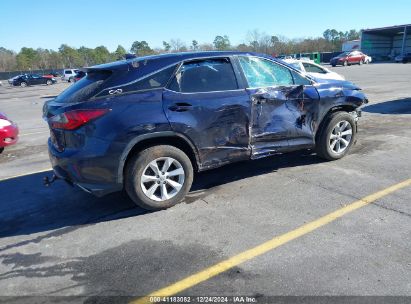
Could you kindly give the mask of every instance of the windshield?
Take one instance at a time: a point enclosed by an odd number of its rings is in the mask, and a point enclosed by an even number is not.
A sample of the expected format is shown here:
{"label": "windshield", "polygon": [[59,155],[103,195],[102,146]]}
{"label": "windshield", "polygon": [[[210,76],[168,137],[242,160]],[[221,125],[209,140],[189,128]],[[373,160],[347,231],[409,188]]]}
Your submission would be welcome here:
{"label": "windshield", "polygon": [[336,57],[342,58],[340,57],[345,57],[349,55],[349,52],[345,52],[343,53],[342,53]]}

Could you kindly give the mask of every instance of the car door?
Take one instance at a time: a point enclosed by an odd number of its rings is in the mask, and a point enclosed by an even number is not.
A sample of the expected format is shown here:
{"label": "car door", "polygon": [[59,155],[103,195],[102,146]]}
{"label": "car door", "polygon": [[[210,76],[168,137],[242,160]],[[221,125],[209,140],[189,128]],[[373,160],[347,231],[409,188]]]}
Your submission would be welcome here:
{"label": "car door", "polygon": [[317,90],[313,87],[310,81],[292,69],[273,61],[261,57],[239,56],[238,60],[248,84],[247,91],[250,97],[251,107],[250,144],[252,151],[252,157],[256,158],[279,152],[287,151],[307,146],[311,146],[314,142],[314,128],[313,121],[318,110],[318,102],[319,98]]}
{"label": "car door", "polygon": [[41,84],[43,83],[43,79],[40,75],[34,74],[32,75],[31,76],[31,84],[34,85]]}
{"label": "car door", "polygon": [[163,94],[163,104],[164,110],[173,130],[189,139],[197,149],[202,168],[215,167],[232,161],[249,158],[250,154],[249,145],[249,136],[250,104],[248,95],[244,88],[240,88],[233,65],[229,57],[222,58],[212,58],[192,60],[183,62]]}

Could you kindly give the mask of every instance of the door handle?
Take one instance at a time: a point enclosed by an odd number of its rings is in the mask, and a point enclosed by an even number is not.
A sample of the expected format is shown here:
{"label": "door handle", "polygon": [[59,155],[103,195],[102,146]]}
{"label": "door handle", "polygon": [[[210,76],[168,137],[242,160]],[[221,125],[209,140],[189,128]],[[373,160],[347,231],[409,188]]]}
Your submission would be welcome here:
{"label": "door handle", "polygon": [[181,112],[187,111],[191,109],[192,107],[192,105],[188,103],[178,103],[171,105],[169,108],[170,111]]}

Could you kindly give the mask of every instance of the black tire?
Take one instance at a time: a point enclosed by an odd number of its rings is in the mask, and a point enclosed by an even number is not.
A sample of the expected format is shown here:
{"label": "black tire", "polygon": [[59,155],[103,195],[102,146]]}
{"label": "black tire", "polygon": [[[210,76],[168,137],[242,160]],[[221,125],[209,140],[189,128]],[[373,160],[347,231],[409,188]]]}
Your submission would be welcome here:
{"label": "black tire", "polygon": [[47,80],[46,83],[46,85],[51,85],[52,84],[52,80]]}
{"label": "black tire", "polygon": [[343,66],[348,66],[348,61],[344,61],[343,64]]}
{"label": "black tire", "polygon": [[332,64],[332,67],[336,67],[336,64]]}
{"label": "black tire", "polygon": [[[341,158],[345,156],[349,151],[356,139],[356,123],[352,115],[346,112],[339,111],[331,114],[326,120],[323,124],[316,142],[316,151],[318,156],[327,160],[336,160]],[[335,126],[341,121],[346,121],[351,125],[352,134],[348,146],[341,153],[337,153],[331,149],[330,144],[330,138]]]}
{"label": "black tire", "polygon": [[0,154],[4,151],[4,147],[0,147]]}
{"label": "black tire", "polygon": [[364,61],[362,59],[359,61],[359,65],[363,65]]}
{"label": "black tire", "polygon": [[27,87],[28,84],[26,84],[28,83],[24,81],[20,83],[20,86],[23,87]]}
{"label": "black tire", "polygon": [[72,82],[72,78],[71,76],[68,80],[69,84],[70,83]]}
{"label": "black tire", "polygon": [[[174,146],[164,145],[158,145],[146,149],[133,156],[127,163],[125,171],[125,189],[131,199],[140,207],[144,209],[155,211],[169,208],[181,202],[189,191],[191,187],[194,173],[192,164],[188,156],[182,151]],[[141,178],[146,168],[150,162],[163,157],[169,157],[174,159],[180,164],[184,171],[184,182],[182,187],[174,196],[167,200],[157,201],[149,198],[143,191],[141,184]]]}

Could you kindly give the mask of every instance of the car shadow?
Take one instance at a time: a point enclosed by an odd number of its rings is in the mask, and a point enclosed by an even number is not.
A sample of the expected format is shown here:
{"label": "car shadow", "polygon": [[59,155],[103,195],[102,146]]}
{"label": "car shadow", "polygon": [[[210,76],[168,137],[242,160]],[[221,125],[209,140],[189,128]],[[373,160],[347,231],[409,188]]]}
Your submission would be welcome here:
{"label": "car shadow", "polygon": [[[56,237],[88,225],[125,218],[140,216],[149,212],[135,206],[124,192],[116,193],[100,198],[95,197],[65,183],[59,180],[49,187],[43,187],[43,177],[51,175],[51,171],[23,176],[1,181],[0,186],[1,199],[0,204],[0,237],[7,237],[45,232],[49,232],[28,241],[23,241],[21,246],[28,242],[39,243],[43,238]],[[190,192],[182,203],[190,203],[204,198],[219,187],[225,184],[263,174],[276,171],[281,168],[307,165],[322,162],[317,156],[309,151],[300,151],[257,160],[234,163],[217,169],[211,170],[197,174]],[[10,247],[0,248],[0,252]]]}
{"label": "car shadow", "polygon": [[372,113],[387,114],[411,114],[411,98],[404,98],[400,99],[392,100],[389,101],[373,104],[368,105],[362,108],[363,113],[364,112]]}

